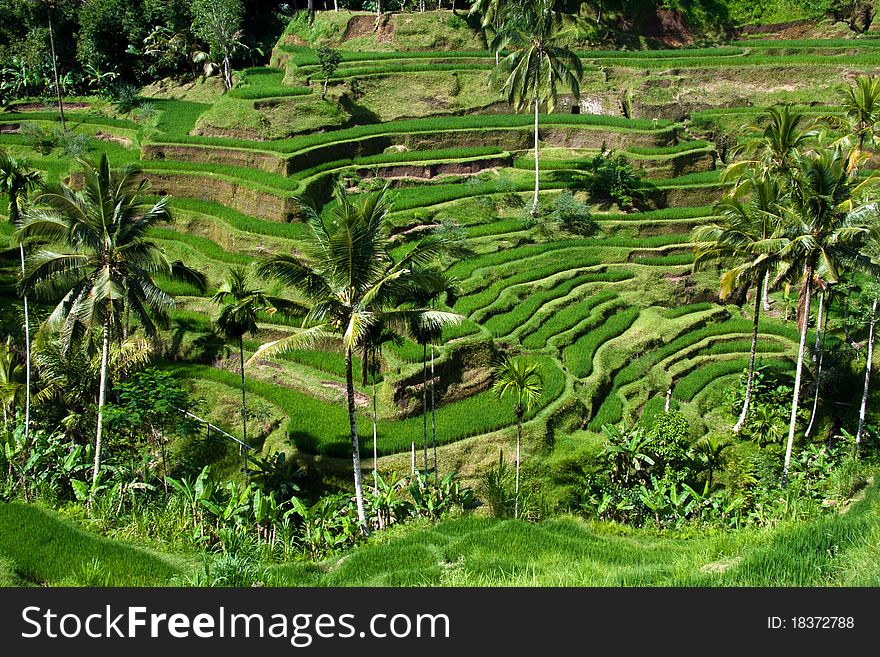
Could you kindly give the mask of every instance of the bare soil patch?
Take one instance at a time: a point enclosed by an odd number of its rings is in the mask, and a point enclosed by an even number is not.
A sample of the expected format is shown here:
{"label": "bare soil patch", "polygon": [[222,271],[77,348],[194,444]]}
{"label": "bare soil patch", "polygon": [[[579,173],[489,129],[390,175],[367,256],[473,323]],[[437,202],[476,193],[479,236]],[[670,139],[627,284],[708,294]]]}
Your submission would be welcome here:
{"label": "bare soil patch", "polygon": [[126,148],[130,148],[132,145],[132,140],[126,137],[118,136],[103,132],[102,130],[95,133],[95,138],[101,140],[118,144]]}
{"label": "bare soil patch", "polygon": [[[47,106],[53,107],[57,106],[53,103],[29,102],[31,103],[24,103],[12,106],[13,111],[18,111],[22,112],[31,111],[44,111]],[[65,103],[64,104],[64,109],[71,110],[87,109],[91,106],[89,103],[75,102]]]}
{"label": "bare soil patch", "polygon": [[[371,406],[371,399],[366,395],[355,390],[355,405],[363,408]],[[320,384],[324,387],[333,389],[338,391],[344,395],[346,394],[346,385],[335,382],[323,381]]]}
{"label": "bare soil patch", "polygon": [[393,15],[385,14],[377,21],[376,17],[360,15],[354,16],[350,19],[343,36],[343,41],[366,36],[375,35],[376,40],[381,43],[389,43],[393,41],[395,32],[395,26],[391,19]]}

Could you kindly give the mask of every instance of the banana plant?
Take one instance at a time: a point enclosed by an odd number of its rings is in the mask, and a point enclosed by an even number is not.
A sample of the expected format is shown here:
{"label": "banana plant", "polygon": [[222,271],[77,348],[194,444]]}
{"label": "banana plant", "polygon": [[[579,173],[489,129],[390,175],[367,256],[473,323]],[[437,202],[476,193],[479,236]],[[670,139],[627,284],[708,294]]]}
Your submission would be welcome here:
{"label": "banana plant", "polygon": [[204,466],[198,476],[192,481],[167,477],[168,484],[183,498],[185,506],[184,511],[189,513],[192,521],[193,536],[198,538],[203,536],[203,522],[204,518],[202,500],[211,499],[215,493],[216,485],[210,479],[210,466]]}

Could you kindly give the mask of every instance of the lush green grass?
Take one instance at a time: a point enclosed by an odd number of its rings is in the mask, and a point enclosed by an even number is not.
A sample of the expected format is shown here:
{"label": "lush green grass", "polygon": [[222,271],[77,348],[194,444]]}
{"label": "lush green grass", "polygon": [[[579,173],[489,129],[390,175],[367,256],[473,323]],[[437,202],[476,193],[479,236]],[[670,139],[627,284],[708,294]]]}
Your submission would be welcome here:
{"label": "lush green grass", "polygon": [[[293,444],[308,453],[324,454],[343,458],[350,455],[351,445],[348,433],[348,416],[344,405],[335,405],[314,398],[302,392],[251,378],[245,383],[249,393],[259,396],[281,408],[290,416],[288,431]],[[514,422],[513,399],[497,400],[492,391],[488,390],[451,404],[438,406],[436,413],[438,442],[443,444],[510,426]],[[419,416],[397,421],[380,420],[378,448],[380,455],[407,452],[413,442],[422,443],[422,420]],[[560,395],[564,387],[564,375],[552,359],[538,356],[545,382],[545,391],[540,403],[527,414],[529,418]],[[189,365],[176,369],[177,376],[210,381],[231,387],[240,387],[240,380],[236,373],[199,365]],[[362,450],[373,448],[370,418],[366,412],[361,412],[358,424]]]}
{"label": "lush green grass", "polygon": [[677,154],[699,150],[704,150],[714,148],[714,145],[708,142],[700,140],[695,140],[691,141],[685,141],[672,145],[660,147],[652,147],[626,146],[626,152],[635,155],[660,156]]}
{"label": "lush green grass", "polygon": [[864,500],[847,513],[809,521],[801,525],[679,536],[672,534],[659,536],[649,530],[635,530],[567,517],[537,523],[466,516],[428,527],[415,525],[404,527],[328,562],[323,576],[295,564],[280,566],[273,570],[280,583],[290,585],[373,586],[744,586],[876,586],[880,580],[880,562],[866,558],[865,545],[876,544],[878,512],[877,485],[873,485]]}
{"label": "lush green grass", "polygon": [[[692,401],[697,393],[704,389],[713,381],[721,377],[742,372],[748,367],[748,359],[745,357],[709,363],[690,372],[676,383],[673,393],[677,400],[688,402]],[[763,363],[767,368],[787,372],[793,369],[790,361],[786,360],[766,362]]]}
{"label": "lush green grass", "polygon": [[[708,533],[664,534],[566,517],[534,523],[466,515],[431,525],[416,522],[377,534],[368,543],[319,564],[293,562],[270,567],[272,584],[288,586],[682,586],[792,587],[811,586],[880,586],[880,562],[876,558],[878,514],[878,487],[876,483],[846,513],[834,514],[795,525]],[[21,503],[0,505],[0,560],[4,584],[95,585],[134,586],[167,584],[176,573],[198,570],[200,564],[175,569],[173,557],[161,557],[80,529],[53,513]]]}
{"label": "lush green grass", "polygon": [[[130,120],[107,117],[102,115],[79,112],[65,112],[65,118],[70,127],[74,127],[79,124],[83,124],[103,126],[125,128],[137,131],[141,127],[135,122]],[[38,111],[18,112],[10,111],[0,113],[0,122],[60,121],[60,116],[57,111]]]}
{"label": "lush green grass", "polygon": [[633,278],[632,272],[616,269],[607,272],[593,273],[573,276],[567,280],[558,282],[548,289],[541,291],[535,290],[525,293],[525,298],[520,299],[518,295],[509,295],[505,302],[497,306],[493,305],[490,309],[492,313],[490,317],[482,322],[494,337],[506,336],[529,320],[532,316],[548,302],[567,295],[577,287],[590,283],[603,282],[619,282]]}
{"label": "lush green grass", "polygon": [[340,67],[331,78],[336,80],[377,75],[386,75],[391,74],[457,71],[490,70],[494,68],[494,61],[488,61],[482,62],[473,62],[457,61],[449,63],[439,63],[415,64],[408,62],[397,64],[389,62],[382,65],[351,67]]}
{"label": "lush green grass", "polygon": [[405,162],[418,162],[435,160],[439,161],[461,159],[504,154],[500,148],[488,146],[489,147],[470,147],[454,148],[419,151],[389,152],[371,156],[358,157],[353,160],[355,164],[363,165]]}
{"label": "lush green grass", "polygon": [[708,310],[716,306],[714,303],[708,302],[697,302],[699,303],[690,304],[669,308],[663,311],[663,316],[668,319],[673,319],[688,314]]}
{"label": "lush green grass", "polygon": [[148,586],[167,585],[174,576],[181,574],[181,566],[172,559],[121,542],[99,537],[77,527],[54,512],[33,505],[0,503],[0,559],[6,562],[22,585],[77,586]]}
{"label": "lush green grass", "polygon": [[530,349],[539,349],[544,347],[550,338],[572,328],[589,316],[595,307],[617,298],[616,292],[612,290],[605,290],[575,303],[566,305],[557,311],[546,314],[540,324],[534,323],[532,332],[524,332],[525,336],[522,341],[523,346]]}
{"label": "lush green grass", "polygon": [[296,87],[283,85],[284,72],[282,69],[267,67],[255,67],[246,69],[242,72],[239,85],[228,92],[228,96],[232,98],[251,99],[307,95],[313,93],[313,89],[306,87]]}
{"label": "lush green grass", "polygon": [[826,66],[849,67],[873,67],[880,64],[880,54],[869,53],[855,55],[842,52],[835,54],[796,54],[774,55],[763,53],[731,57],[706,56],[689,58],[665,59],[616,58],[609,60],[613,66],[637,69],[702,69],[736,67],[821,67]]}
{"label": "lush green grass", "polygon": [[880,40],[873,39],[773,39],[762,38],[736,42],[734,46],[744,47],[754,50],[760,50],[781,48],[788,49],[847,49],[880,48]]}
{"label": "lush green grass", "polygon": [[635,307],[630,307],[613,315],[606,320],[600,319],[597,326],[586,328],[587,332],[563,350],[563,361],[573,375],[579,378],[586,378],[592,373],[594,356],[598,348],[610,340],[623,334],[633,323],[639,315],[640,311]]}
{"label": "lush green grass", "polygon": [[[527,128],[532,126],[533,118],[523,114],[489,114],[485,115],[449,116],[401,120],[378,124],[372,124],[260,143],[261,148],[284,153],[294,153],[322,145],[382,135],[414,133],[435,133],[454,130],[475,130],[484,129]],[[204,104],[181,101],[165,101],[163,106],[167,111],[163,112],[159,125],[160,135],[157,141],[167,140],[183,143],[206,144],[247,148],[252,147],[254,142],[240,139],[197,137],[186,134],[192,129],[199,114],[210,106]],[[597,115],[549,114],[541,117],[543,126],[568,126],[588,128],[599,128],[621,131],[663,132],[673,127],[673,122],[666,120],[657,121]]]}
{"label": "lush green grass", "polygon": [[285,223],[274,221],[259,220],[217,203],[192,199],[179,198],[175,197],[172,203],[172,210],[178,208],[185,211],[216,218],[240,231],[262,235],[292,239],[301,239],[310,229],[305,223]]}

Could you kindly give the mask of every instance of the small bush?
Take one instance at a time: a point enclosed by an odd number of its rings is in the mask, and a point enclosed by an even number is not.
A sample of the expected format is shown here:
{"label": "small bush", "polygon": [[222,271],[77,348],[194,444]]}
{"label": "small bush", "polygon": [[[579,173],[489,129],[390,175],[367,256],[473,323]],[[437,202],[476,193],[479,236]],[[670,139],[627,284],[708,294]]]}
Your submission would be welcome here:
{"label": "small bush", "polygon": [[591,215],[588,205],[577,200],[571,191],[566,190],[556,198],[552,210],[548,217],[549,220],[560,225],[564,229],[582,235],[591,235],[595,233],[598,227]]}
{"label": "small bush", "polygon": [[137,87],[128,83],[121,83],[114,86],[112,94],[117,111],[124,114],[127,114],[136,108],[139,103],[139,91]]}
{"label": "small bush", "polygon": [[603,149],[601,153],[594,157],[588,166],[593,175],[590,185],[590,191],[597,198],[605,200],[612,200],[622,207],[630,207],[639,196],[638,188],[640,181],[640,176],[635,170],[624,155],[620,154],[615,155],[613,151],[607,151]]}

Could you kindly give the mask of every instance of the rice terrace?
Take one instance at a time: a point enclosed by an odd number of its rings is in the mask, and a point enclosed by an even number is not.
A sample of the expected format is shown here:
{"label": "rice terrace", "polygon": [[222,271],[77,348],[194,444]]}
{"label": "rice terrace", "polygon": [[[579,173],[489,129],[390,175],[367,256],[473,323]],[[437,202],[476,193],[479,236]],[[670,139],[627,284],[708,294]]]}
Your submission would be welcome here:
{"label": "rice terrace", "polygon": [[0,583],[11,586],[880,586],[880,393],[872,374],[880,276],[880,25],[874,0],[694,0],[472,0],[349,0],[267,3],[250,0],[87,0],[65,3],[0,0],[0,402]]}

